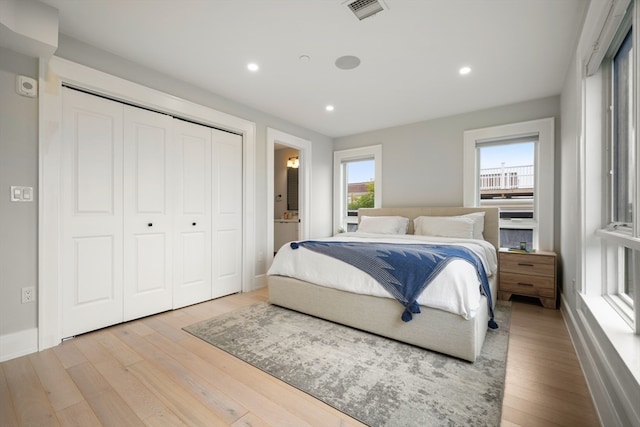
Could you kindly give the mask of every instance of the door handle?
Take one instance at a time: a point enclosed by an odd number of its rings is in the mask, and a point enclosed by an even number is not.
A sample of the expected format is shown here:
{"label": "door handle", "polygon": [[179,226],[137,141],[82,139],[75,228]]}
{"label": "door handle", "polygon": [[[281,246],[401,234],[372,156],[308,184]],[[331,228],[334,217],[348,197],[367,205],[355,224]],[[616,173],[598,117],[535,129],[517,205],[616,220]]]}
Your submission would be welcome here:
{"label": "door handle", "polygon": [[153,223],[148,223],[148,225],[147,223],[148,227],[152,227],[153,225]]}
{"label": "door handle", "polygon": [[194,222],[193,221],[192,226],[196,226],[197,224],[198,223]]}

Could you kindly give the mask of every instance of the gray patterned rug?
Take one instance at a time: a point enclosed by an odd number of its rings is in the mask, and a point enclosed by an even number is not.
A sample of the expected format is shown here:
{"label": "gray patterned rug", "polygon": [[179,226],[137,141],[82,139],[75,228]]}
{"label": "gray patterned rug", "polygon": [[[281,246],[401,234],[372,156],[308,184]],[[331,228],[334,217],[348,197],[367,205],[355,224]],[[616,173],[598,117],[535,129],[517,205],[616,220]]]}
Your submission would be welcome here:
{"label": "gray patterned rug", "polygon": [[511,304],[499,301],[495,311],[496,320],[501,327],[496,330],[489,330],[480,357],[473,363],[461,360],[381,337],[265,303],[257,304],[186,327],[186,331],[338,409],[342,412],[370,426],[499,426],[503,398]]}

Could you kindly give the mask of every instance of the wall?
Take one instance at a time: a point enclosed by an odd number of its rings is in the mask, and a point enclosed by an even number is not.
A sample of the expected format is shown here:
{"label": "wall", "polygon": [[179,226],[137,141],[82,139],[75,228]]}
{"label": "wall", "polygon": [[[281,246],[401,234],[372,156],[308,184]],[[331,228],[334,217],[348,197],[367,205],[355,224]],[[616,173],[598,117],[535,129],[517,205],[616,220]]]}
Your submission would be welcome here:
{"label": "wall", "polygon": [[311,226],[311,237],[320,237],[330,235],[332,228],[331,196],[332,192],[332,142],[330,138],[209,92],[204,91],[196,86],[177,80],[66,36],[60,34],[59,47],[55,55],[93,68],[179,97],[256,123],[257,138],[256,167],[256,237],[257,247],[255,275],[258,276],[266,272],[265,254],[272,249],[266,246],[267,239],[265,226],[267,210],[267,197],[273,197],[266,194],[266,128],[271,127],[307,140],[312,141],[313,161],[312,167],[311,208],[313,215],[313,222]]}
{"label": "wall", "polygon": [[[37,195],[38,165],[38,99],[21,97],[15,93],[15,74],[23,74],[38,79],[38,60],[0,47],[0,162],[0,280],[0,361],[35,351],[37,344],[37,303],[20,304],[21,287],[37,286],[38,238],[37,202],[20,204],[8,203],[9,185],[33,186]],[[332,228],[332,140],[328,137],[205,91],[197,87],[161,74],[78,41],[61,35],[56,55],[99,70],[256,123],[256,178],[255,183],[256,205],[256,247],[255,284],[263,283],[258,278],[266,272],[266,254],[274,250],[267,247],[266,223],[267,213],[267,197],[273,197],[266,194],[266,128],[271,127],[312,142],[313,158],[310,202],[313,213],[311,237],[330,236]]]}
{"label": "wall", "polygon": [[10,185],[34,187],[34,194],[37,194],[38,172],[38,99],[20,96],[16,92],[16,75],[23,75],[38,79],[38,63],[36,59],[16,53],[4,48],[0,48],[0,256],[0,361],[2,356],[13,352],[6,336],[37,328],[37,303],[21,304],[21,288],[27,286],[37,286],[37,201],[20,203],[10,202]]}
{"label": "wall", "polygon": [[[562,128],[559,142],[560,154],[558,161],[560,168],[560,262],[562,266],[562,280],[565,284],[561,297],[563,315],[576,350],[602,424],[606,426],[640,426],[640,366],[638,359],[640,344],[640,336],[634,335],[604,299],[600,297],[600,289],[587,289],[587,278],[598,288],[601,281],[592,279],[601,275],[599,249],[594,251],[595,230],[603,225],[587,218],[586,210],[594,191],[600,191],[602,180],[600,172],[586,175],[583,168],[586,164],[592,170],[599,171],[603,164],[600,158],[592,157],[593,150],[588,148],[592,143],[599,147],[602,133],[598,126],[601,121],[600,111],[593,121],[588,119],[586,115],[593,114],[589,105],[594,104],[600,109],[601,99],[587,100],[587,96],[600,96],[602,83],[593,77],[583,83],[583,64],[594,44],[595,38],[602,34],[602,24],[609,13],[611,2],[603,0],[591,0],[581,37],[565,79],[561,95]],[[595,262],[590,262],[589,256],[596,256]],[[587,153],[582,160],[582,153]],[[598,216],[590,213],[590,217]]]}
{"label": "wall", "polygon": [[[426,121],[335,139],[334,144],[335,151],[377,144],[382,144],[382,205],[386,207],[407,206],[461,206],[463,202],[463,132],[467,130],[550,117],[555,117],[556,133],[556,142],[559,138],[560,122],[560,96],[554,96],[505,106]],[[559,193],[558,178],[556,184],[556,201]],[[556,178],[559,174],[559,165],[556,164]],[[558,152],[558,145],[556,145],[556,157]]]}

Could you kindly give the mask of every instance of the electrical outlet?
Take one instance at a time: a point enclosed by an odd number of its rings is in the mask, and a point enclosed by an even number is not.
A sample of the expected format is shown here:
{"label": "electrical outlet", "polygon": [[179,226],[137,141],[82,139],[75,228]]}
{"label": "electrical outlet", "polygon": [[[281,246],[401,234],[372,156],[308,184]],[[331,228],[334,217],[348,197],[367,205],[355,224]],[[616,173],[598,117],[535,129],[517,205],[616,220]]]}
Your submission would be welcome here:
{"label": "electrical outlet", "polygon": [[35,288],[33,287],[25,287],[23,288],[22,289],[22,304],[27,303],[35,301]]}

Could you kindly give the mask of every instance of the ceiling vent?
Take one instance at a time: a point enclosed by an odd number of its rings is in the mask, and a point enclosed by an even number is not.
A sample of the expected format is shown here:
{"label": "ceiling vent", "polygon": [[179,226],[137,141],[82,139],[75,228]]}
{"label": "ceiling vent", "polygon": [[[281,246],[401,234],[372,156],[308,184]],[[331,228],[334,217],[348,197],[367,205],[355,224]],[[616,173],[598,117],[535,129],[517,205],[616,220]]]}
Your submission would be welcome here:
{"label": "ceiling vent", "polygon": [[359,20],[363,20],[380,12],[385,9],[382,4],[380,0],[355,0],[348,4],[349,9],[352,11]]}

